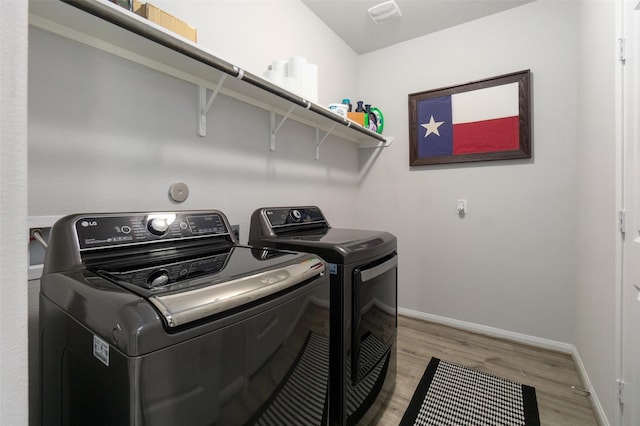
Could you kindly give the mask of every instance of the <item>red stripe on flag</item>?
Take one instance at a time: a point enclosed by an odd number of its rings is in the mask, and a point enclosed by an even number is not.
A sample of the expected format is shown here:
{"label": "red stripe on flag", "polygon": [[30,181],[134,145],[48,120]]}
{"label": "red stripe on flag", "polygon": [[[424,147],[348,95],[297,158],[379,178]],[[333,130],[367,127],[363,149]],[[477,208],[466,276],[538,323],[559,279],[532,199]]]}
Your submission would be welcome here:
{"label": "red stripe on flag", "polygon": [[476,153],[519,150],[519,116],[501,118],[468,123],[454,124],[453,129],[453,155]]}

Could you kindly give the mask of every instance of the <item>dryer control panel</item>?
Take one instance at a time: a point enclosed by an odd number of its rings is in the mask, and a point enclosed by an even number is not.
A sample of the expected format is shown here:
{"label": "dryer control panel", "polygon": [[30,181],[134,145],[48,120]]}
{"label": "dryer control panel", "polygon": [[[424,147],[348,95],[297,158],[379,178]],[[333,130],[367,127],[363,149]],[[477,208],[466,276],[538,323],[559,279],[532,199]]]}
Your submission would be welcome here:
{"label": "dryer control panel", "polygon": [[308,224],[311,223],[317,223],[326,224],[327,222],[319,207],[294,207],[292,208],[270,208],[265,210],[265,215],[271,226],[273,228],[286,225],[302,223]]}

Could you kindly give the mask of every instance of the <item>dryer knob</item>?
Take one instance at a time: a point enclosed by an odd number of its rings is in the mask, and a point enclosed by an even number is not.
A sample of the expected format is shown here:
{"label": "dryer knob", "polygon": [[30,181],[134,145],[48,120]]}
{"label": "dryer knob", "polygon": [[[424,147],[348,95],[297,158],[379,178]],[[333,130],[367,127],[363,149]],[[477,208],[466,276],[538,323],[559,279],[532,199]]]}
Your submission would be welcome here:
{"label": "dryer knob", "polygon": [[148,221],[147,226],[148,230],[154,235],[161,236],[165,234],[169,228],[169,224],[166,219],[162,218],[153,218]]}
{"label": "dryer knob", "polygon": [[294,209],[292,210],[291,210],[289,214],[293,222],[300,222],[303,218],[303,214],[299,211],[301,210]]}

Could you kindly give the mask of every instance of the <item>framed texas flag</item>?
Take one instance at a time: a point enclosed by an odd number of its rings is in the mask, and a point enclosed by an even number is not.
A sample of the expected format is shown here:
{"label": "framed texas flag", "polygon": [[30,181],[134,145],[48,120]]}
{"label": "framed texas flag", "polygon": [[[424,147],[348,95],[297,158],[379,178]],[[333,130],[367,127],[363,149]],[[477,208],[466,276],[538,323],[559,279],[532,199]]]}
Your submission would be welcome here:
{"label": "framed texas flag", "polygon": [[530,71],[526,70],[470,83],[410,94],[409,102],[410,166],[414,166],[496,160],[531,158],[530,111]]}

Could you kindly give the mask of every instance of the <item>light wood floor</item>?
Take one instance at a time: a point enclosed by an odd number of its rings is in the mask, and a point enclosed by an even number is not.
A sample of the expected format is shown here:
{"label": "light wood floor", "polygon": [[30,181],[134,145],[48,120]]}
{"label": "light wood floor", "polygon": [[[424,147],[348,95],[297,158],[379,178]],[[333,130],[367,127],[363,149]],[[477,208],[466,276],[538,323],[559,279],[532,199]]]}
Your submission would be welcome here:
{"label": "light wood floor", "polygon": [[572,385],[583,387],[572,359],[570,355],[533,347],[472,333],[449,327],[399,315],[398,322],[397,383],[392,397],[384,412],[371,424],[382,425],[398,425],[431,357],[436,357],[446,361],[460,364],[490,374],[535,387],[541,426],[586,426],[598,424],[589,403],[588,398],[571,389]]}

